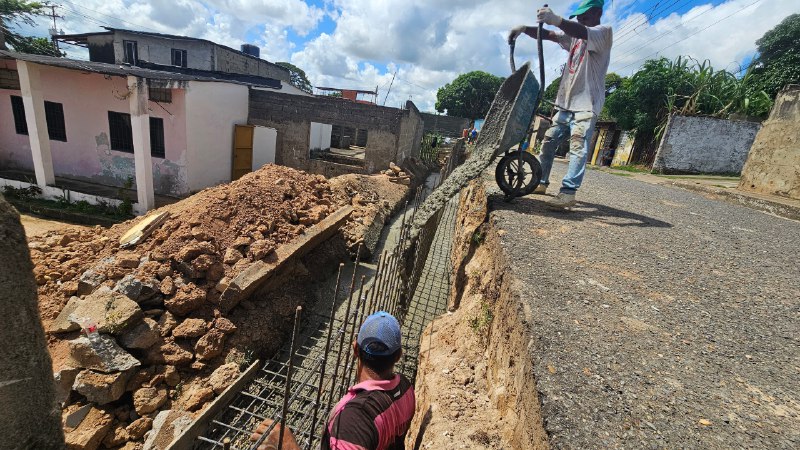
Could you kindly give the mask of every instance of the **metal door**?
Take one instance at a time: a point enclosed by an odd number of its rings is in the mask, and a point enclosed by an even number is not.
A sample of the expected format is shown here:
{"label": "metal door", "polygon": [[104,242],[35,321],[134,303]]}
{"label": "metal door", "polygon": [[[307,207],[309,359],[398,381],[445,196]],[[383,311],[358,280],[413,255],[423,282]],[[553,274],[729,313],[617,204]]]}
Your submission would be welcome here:
{"label": "metal door", "polygon": [[248,173],[252,172],[253,156],[253,146],[254,126],[250,125],[235,125],[232,172],[231,181],[237,180]]}

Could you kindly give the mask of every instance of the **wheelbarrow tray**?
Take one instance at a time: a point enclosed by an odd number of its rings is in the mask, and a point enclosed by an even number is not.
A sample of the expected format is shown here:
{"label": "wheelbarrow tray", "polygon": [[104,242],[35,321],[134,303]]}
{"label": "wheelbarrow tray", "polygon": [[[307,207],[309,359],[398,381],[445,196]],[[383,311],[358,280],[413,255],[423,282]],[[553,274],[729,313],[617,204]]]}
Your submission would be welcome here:
{"label": "wheelbarrow tray", "polygon": [[530,69],[529,61],[506,79],[495,96],[473,151],[462,165],[456,168],[448,178],[435,190],[430,194],[417,210],[409,237],[414,241],[425,224],[471,181],[479,177],[492,162],[495,157],[501,155],[515,145],[520,143],[526,136],[539,101],[540,86]]}

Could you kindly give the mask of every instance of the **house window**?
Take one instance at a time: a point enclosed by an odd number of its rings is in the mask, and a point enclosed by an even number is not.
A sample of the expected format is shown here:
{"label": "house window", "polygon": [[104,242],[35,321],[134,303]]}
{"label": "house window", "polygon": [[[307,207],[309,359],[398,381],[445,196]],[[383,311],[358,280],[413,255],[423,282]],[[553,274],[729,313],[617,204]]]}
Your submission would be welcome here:
{"label": "house window", "polygon": [[110,137],[110,143],[111,149],[124,152],[133,153],[133,141],[131,123],[131,114],[114,112],[109,111],[108,114]]}
{"label": "house window", "polygon": [[161,158],[165,158],[164,122],[162,118],[150,117],[149,121],[150,123],[150,134],[151,156]]}
{"label": "house window", "polygon": [[28,129],[26,120],[25,115],[25,111],[22,97],[18,96],[10,96],[13,116],[15,125],[16,132],[17,134],[28,135]]}
{"label": "house window", "polygon": [[63,105],[60,103],[45,101],[44,104],[45,114],[49,138],[50,140],[67,141]]}
{"label": "house window", "polygon": [[138,63],[138,49],[136,41],[123,40],[124,52],[124,62],[128,64],[135,65]]}
{"label": "house window", "polygon": [[172,103],[172,93],[171,89],[165,88],[157,88],[149,87],[149,100],[164,103]]}
{"label": "house window", "polygon": [[18,73],[16,70],[4,69],[0,69],[0,89],[20,90],[20,85]]}
{"label": "house window", "polygon": [[180,67],[187,67],[187,50],[175,49],[171,49],[172,57],[172,65]]}

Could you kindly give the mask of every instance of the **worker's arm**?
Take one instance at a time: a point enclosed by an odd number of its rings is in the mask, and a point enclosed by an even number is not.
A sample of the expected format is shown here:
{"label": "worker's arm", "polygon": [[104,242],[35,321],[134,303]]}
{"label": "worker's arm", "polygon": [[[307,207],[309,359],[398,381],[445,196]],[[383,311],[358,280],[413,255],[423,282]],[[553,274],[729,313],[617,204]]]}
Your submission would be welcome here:
{"label": "worker's arm", "polygon": [[556,14],[548,7],[543,7],[537,11],[537,18],[539,22],[548,24],[560,28],[567,35],[573,38],[585,40],[588,38],[588,32],[587,27],[577,22],[565,19]]}
{"label": "worker's arm", "polygon": [[[538,32],[538,27],[522,25],[514,28],[509,34],[508,39],[508,43],[512,45],[519,35],[525,34],[537,40]],[[554,33],[547,30],[543,30],[542,39],[557,42],[557,35]]]}
{"label": "worker's arm", "polygon": [[[259,445],[258,450],[277,450],[281,425],[277,423],[265,440]],[[287,428],[284,433],[283,440],[283,444],[282,448],[285,450],[302,450],[289,429]],[[273,421],[269,419],[265,419],[256,429],[250,438],[251,442],[255,442],[259,441],[268,428],[272,425]]]}

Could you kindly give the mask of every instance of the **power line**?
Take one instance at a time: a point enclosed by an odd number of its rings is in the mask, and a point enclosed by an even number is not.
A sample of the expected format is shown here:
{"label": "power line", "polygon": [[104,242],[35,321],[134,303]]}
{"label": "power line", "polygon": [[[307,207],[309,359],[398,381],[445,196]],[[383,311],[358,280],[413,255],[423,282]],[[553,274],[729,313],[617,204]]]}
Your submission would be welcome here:
{"label": "power line", "polygon": [[[639,34],[636,29],[640,26],[645,24],[649,26],[649,19],[644,23],[639,25],[629,33],[615,36],[616,46],[620,46],[625,43],[631,41],[636,38]],[[692,0],[684,0],[684,2],[680,4],[673,3],[674,8],[664,10],[659,12],[659,15],[665,16],[672,13],[677,11]]]}
{"label": "power line", "polygon": [[658,50],[642,58],[640,58],[625,66],[619,69],[620,72],[629,67],[641,61],[648,59],[653,56],[656,55],[662,51],[688,39],[728,19],[734,15],[756,4],[761,2],[763,0],[757,0],[754,2],[749,4],[713,23],[695,32],[690,34],[684,38]]}
{"label": "power line", "polygon": [[[112,16],[86,7],[69,0],[62,0],[67,3],[85,10],[90,11],[101,16],[103,16],[109,19],[115,20],[122,23],[149,30],[156,32],[159,32],[159,30],[139,24],[124,20],[118,17]],[[78,12],[74,10],[74,8],[73,11]]]}

